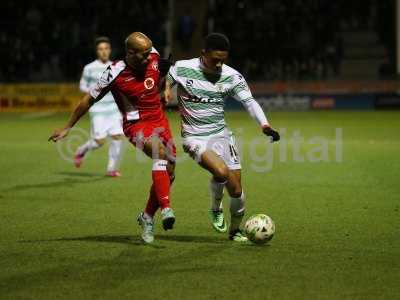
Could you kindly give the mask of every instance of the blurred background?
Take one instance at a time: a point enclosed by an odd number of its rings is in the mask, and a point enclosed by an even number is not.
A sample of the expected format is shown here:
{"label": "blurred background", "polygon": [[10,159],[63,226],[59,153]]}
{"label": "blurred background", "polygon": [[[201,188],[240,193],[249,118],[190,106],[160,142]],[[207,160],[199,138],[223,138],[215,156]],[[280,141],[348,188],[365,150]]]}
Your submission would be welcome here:
{"label": "blurred background", "polygon": [[203,38],[207,33],[215,31],[224,33],[231,39],[232,49],[229,64],[243,73],[249,82],[258,101],[267,109],[297,110],[343,108],[355,109],[394,108],[400,107],[400,101],[397,95],[400,47],[397,43],[399,5],[397,0],[338,0],[334,1],[316,0],[271,0],[267,1],[219,0],[186,1],[176,0],[130,1],[126,0],[100,1],[65,0],[53,1],[48,0],[22,1],[2,2],[0,42],[0,110],[69,110],[80,96],[77,86],[83,66],[95,58],[93,40],[99,36],[108,36],[112,41],[114,59],[124,58],[124,38],[133,31],[142,31],[152,39],[156,48],[165,56],[172,52],[176,60],[199,55]]}

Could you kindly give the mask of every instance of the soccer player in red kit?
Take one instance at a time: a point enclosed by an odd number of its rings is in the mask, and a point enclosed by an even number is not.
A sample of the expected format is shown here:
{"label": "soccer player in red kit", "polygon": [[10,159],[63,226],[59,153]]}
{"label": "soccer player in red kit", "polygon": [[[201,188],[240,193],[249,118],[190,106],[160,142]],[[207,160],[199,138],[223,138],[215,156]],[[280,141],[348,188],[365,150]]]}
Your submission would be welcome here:
{"label": "soccer player in red kit", "polygon": [[134,32],[128,36],[125,42],[126,46],[126,55],[125,60],[115,61],[106,69],[97,83],[82,99],[75,109],[64,128],[56,130],[49,139],[55,142],[67,136],[70,130],[92,105],[98,101],[109,92],[111,92],[123,117],[123,129],[130,142],[140,149],[153,160],[152,175],[152,184],[146,208],[138,217],[138,221],[142,228],[142,239],[147,243],[154,242],[154,216],[157,210],[161,208],[162,223],[165,230],[172,229],[175,221],[175,217],[170,205],[170,185],[174,178],[176,149],[172,137],[168,121],[164,113],[159,90],[162,77],[168,72],[169,63],[166,59],[161,59],[157,51],[153,48],[151,40],[141,32]]}

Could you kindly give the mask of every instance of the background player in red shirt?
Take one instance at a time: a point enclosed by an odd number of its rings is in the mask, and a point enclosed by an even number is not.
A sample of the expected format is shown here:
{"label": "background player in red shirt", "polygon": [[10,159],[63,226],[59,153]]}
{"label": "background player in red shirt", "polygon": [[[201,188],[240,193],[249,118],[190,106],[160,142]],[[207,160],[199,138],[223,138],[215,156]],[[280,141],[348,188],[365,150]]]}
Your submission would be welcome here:
{"label": "background player in red shirt", "polygon": [[111,92],[123,117],[123,129],[130,142],[140,149],[153,160],[152,176],[153,182],[146,208],[138,217],[138,221],[143,230],[142,239],[149,244],[154,241],[154,215],[160,207],[164,230],[172,229],[176,218],[170,206],[170,185],[174,178],[174,174],[176,150],[168,122],[163,110],[159,90],[161,78],[166,75],[169,67],[168,61],[161,59],[157,51],[153,48],[151,40],[141,32],[135,32],[128,36],[125,42],[126,46],[126,55],[125,60],[115,61],[106,69],[97,83],[88,94],[84,96],[75,109],[67,123],[62,129],[55,130],[49,139],[55,142],[67,136],[70,130],[92,105],[98,101],[109,92]]}

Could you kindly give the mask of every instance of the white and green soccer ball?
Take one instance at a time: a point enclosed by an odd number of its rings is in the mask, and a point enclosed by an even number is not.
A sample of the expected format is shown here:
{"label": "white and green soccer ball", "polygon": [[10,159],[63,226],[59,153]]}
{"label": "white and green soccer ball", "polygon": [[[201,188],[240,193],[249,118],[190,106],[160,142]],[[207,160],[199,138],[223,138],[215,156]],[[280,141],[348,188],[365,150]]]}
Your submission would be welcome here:
{"label": "white and green soccer ball", "polygon": [[267,242],[271,240],[274,235],[275,231],[275,225],[272,219],[268,216],[264,214],[257,214],[250,217],[246,222],[244,227],[246,235],[247,235],[248,239],[254,243],[258,244],[262,244]]}

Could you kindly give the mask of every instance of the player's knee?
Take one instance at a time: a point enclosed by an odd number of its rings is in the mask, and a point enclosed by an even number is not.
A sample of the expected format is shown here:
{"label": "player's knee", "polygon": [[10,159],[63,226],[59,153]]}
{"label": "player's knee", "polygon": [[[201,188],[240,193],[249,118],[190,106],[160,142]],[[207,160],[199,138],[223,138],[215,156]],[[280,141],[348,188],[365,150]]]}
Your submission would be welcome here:
{"label": "player's knee", "polygon": [[146,144],[145,147],[145,152],[150,156],[151,154],[152,159],[155,159],[168,160],[165,148],[162,144],[157,143],[154,143],[150,144]]}
{"label": "player's knee", "polygon": [[241,198],[243,194],[243,192],[240,180],[236,180],[236,178],[235,177],[231,177],[227,185],[227,189],[230,197],[233,198]]}
{"label": "player's knee", "polygon": [[224,182],[228,180],[229,174],[229,170],[226,165],[220,165],[214,169],[214,174],[213,174],[216,181],[220,182]]}
{"label": "player's knee", "polygon": [[103,146],[105,143],[105,139],[95,139],[95,141],[99,146]]}
{"label": "player's knee", "polygon": [[115,140],[122,140],[124,136],[122,135],[114,135],[110,137],[112,138],[110,139]]}
{"label": "player's knee", "polygon": [[235,198],[240,198],[242,195],[242,190],[241,186],[237,186],[237,187],[235,186],[232,191],[229,192],[230,196],[230,197]]}
{"label": "player's knee", "polygon": [[163,146],[159,146],[161,147],[158,147],[158,153],[154,153],[154,154],[156,157],[156,158],[160,159],[167,160],[167,157],[165,149]]}

